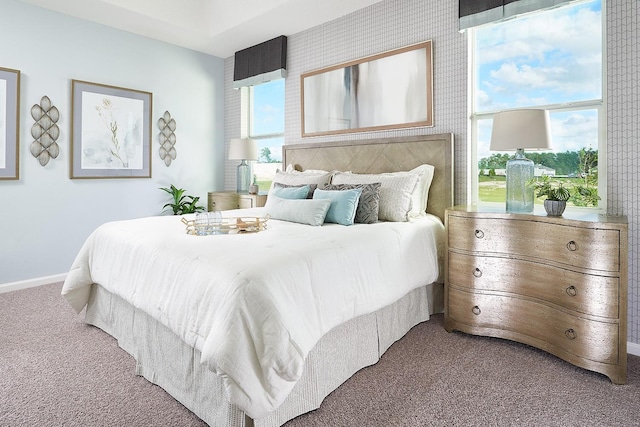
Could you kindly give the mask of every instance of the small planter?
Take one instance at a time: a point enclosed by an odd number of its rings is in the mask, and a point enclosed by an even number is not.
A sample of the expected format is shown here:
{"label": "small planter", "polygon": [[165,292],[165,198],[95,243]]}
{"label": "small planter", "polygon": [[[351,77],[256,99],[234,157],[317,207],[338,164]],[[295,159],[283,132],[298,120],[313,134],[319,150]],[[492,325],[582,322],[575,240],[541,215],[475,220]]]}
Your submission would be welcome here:
{"label": "small planter", "polygon": [[549,216],[561,216],[566,208],[566,201],[548,200],[544,200],[544,207],[546,211]]}

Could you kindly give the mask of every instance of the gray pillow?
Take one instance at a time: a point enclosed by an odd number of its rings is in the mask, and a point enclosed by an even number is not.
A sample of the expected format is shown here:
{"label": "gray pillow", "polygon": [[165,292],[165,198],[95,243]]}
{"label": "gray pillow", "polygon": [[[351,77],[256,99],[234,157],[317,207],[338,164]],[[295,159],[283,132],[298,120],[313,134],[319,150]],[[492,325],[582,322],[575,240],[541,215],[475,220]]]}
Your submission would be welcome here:
{"label": "gray pillow", "polygon": [[339,190],[362,189],[357,208],[354,221],[356,223],[369,224],[378,222],[380,191],[381,183],[371,183],[367,184],[338,184],[334,185],[330,184],[325,184],[322,189],[325,190]]}

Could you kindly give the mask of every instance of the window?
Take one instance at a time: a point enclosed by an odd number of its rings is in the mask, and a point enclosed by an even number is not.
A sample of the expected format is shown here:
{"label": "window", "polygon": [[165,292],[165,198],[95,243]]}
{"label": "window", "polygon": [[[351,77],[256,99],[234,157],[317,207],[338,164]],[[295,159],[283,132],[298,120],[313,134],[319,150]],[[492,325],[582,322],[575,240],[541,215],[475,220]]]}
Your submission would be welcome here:
{"label": "window", "polygon": [[[602,0],[573,2],[566,6],[535,12],[502,22],[470,29],[470,40],[472,112],[471,116],[472,160],[472,201],[477,203],[504,202],[506,197],[504,170],[506,162],[512,153],[490,152],[489,147],[493,115],[500,110],[523,108],[543,108],[549,110],[554,151],[547,152],[526,151],[526,156],[536,164],[536,175],[547,174],[566,184],[587,185],[598,190],[599,207],[603,208],[606,197],[606,149],[605,132],[606,120],[603,102],[603,31]],[[571,201],[575,206],[586,206],[586,202],[578,197]]]}
{"label": "window", "polygon": [[247,114],[243,125],[245,134],[258,142],[259,159],[253,167],[253,172],[257,179],[261,191],[268,191],[276,169],[282,169],[282,147],[284,143],[284,105],[285,91],[284,79],[278,79],[243,89],[243,107]]}

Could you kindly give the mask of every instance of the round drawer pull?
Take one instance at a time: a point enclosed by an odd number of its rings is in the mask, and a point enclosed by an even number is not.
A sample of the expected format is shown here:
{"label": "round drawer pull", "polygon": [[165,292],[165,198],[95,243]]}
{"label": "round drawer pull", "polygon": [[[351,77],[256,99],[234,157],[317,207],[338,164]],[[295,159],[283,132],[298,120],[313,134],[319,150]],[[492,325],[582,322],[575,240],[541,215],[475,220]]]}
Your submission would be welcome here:
{"label": "round drawer pull", "polygon": [[481,277],[483,273],[482,272],[479,268],[475,268],[473,272],[473,274],[476,278],[480,278]]}
{"label": "round drawer pull", "polygon": [[565,331],[565,335],[569,340],[573,340],[576,339],[577,336],[574,329],[570,328]]}
{"label": "round drawer pull", "polygon": [[480,308],[478,306],[474,306],[472,309],[472,313],[475,315],[479,315],[481,312]]}
{"label": "round drawer pull", "polygon": [[482,230],[476,229],[474,233],[475,237],[479,239],[482,239],[484,236],[484,232]]}
{"label": "round drawer pull", "polygon": [[569,241],[566,246],[569,251],[576,251],[578,248],[578,246],[576,242],[572,240],[573,241]]}
{"label": "round drawer pull", "polygon": [[566,288],[566,292],[568,295],[573,297],[577,295],[577,289],[573,285]]}

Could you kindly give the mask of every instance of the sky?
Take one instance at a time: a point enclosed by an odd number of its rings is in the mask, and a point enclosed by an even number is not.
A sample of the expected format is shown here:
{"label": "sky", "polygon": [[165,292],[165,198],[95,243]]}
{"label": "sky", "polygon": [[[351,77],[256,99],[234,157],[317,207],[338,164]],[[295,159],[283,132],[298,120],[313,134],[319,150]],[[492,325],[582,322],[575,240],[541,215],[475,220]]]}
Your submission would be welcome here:
{"label": "sky", "polygon": [[[487,25],[476,30],[475,73],[477,77],[475,107],[478,112],[490,112],[522,107],[537,107],[561,103],[585,101],[602,98],[602,31],[601,0],[593,0],[534,14],[494,25]],[[582,147],[598,148],[598,115],[595,109],[551,113],[552,140],[555,151],[576,151]],[[488,149],[491,132],[491,120],[484,120],[479,123],[478,133],[478,159],[492,155]]]}
{"label": "sky", "polygon": [[[285,100],[284,91],[284,79],[280,79],[271,82],[253,86],[254,116],[252,136],[269,134],[284,133],[284,104]],[[256,138],[259,149],[259,154],[265,146],[271,150],[271,158],[281,160],[282,154],[281,148],[284,143],[284,137],[264,139]]]}

